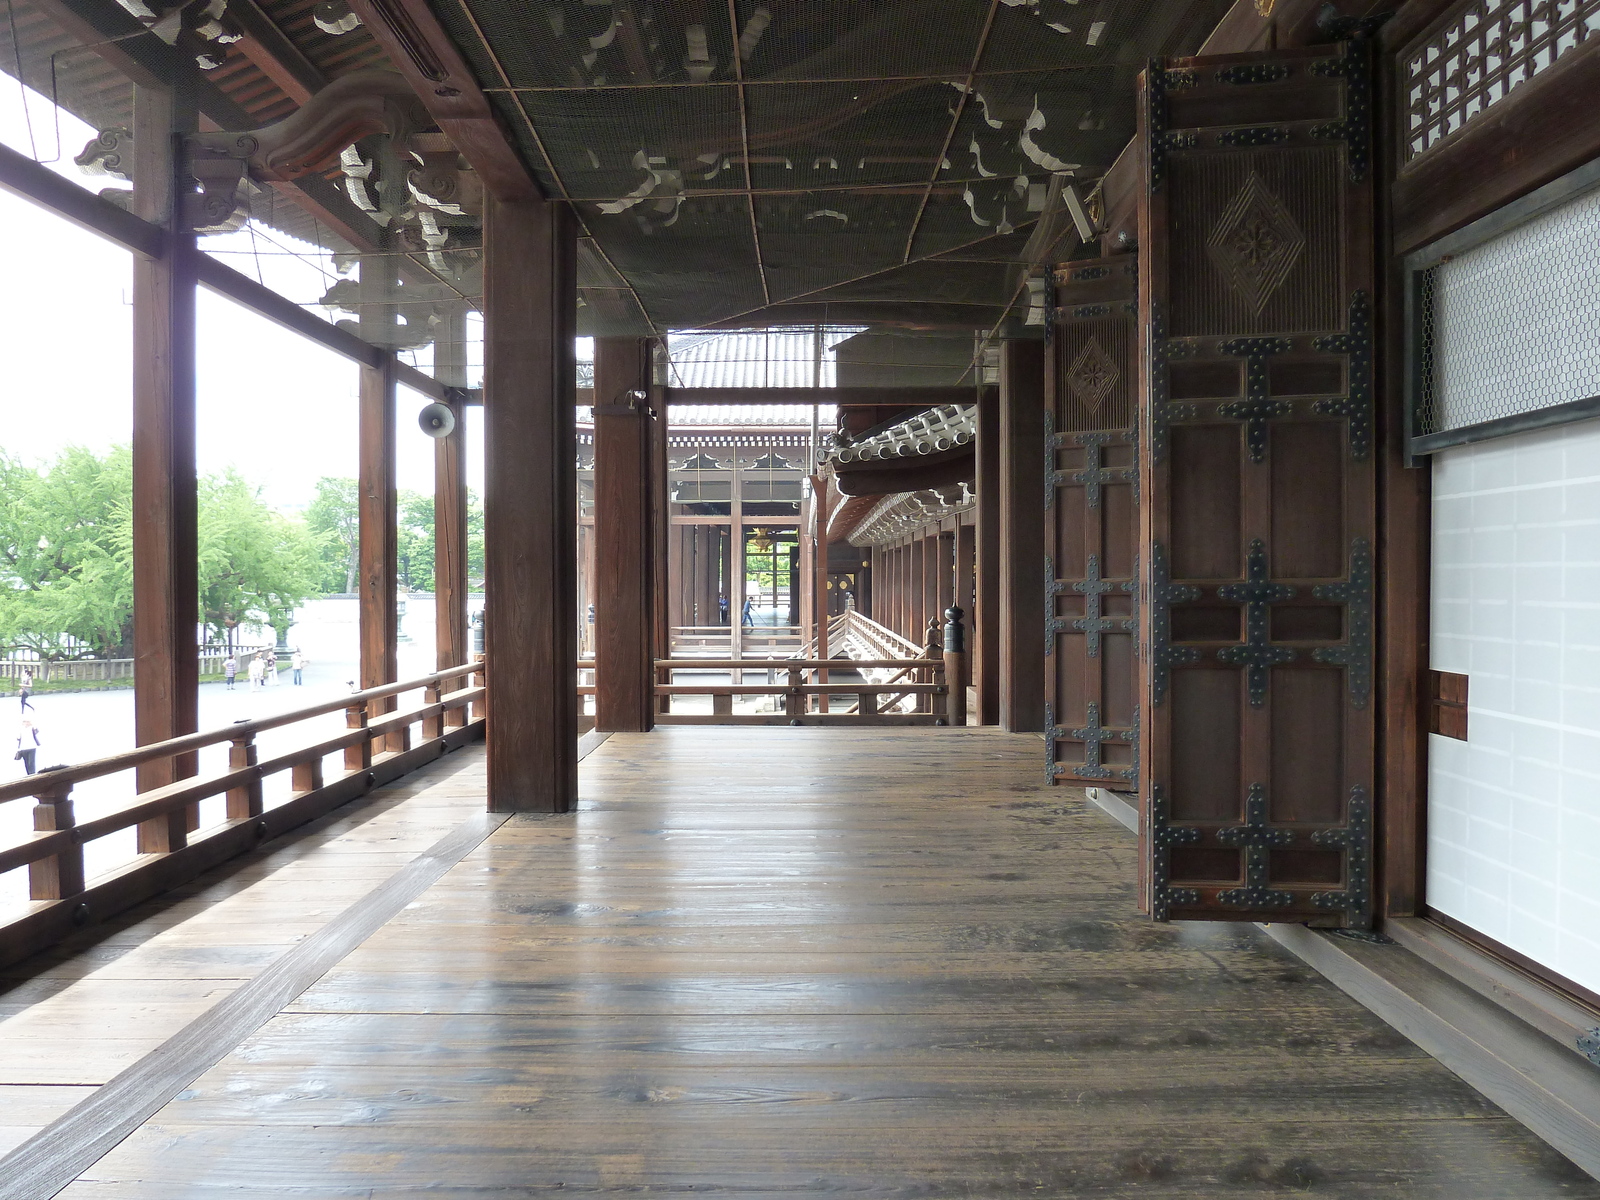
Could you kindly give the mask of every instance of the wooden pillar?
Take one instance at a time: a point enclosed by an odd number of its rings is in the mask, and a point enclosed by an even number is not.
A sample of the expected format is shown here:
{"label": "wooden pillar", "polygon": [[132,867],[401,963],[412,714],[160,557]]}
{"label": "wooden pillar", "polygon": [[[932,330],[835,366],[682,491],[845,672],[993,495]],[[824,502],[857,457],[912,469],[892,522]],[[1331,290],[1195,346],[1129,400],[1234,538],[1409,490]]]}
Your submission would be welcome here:
{"label": "wooden pillar", "polygon": [[[196,250],[175,182],[183,167],[175,158],[176,134],[189,125],[170,94],[140,87],[136,91],[133,213],[170,231],[166,257],[133,256],[133,379],[132,486],[133,622],[136,743],[144,746],[198,730],[198,648],[197,511],[195,449],[195,358]],[[182,848],[199,815],[194,807],[140,823],[136,842],[140,853],[160,853]],[[198,773],[196,755],[154,762],[137,768],[137,787],[143,792]]]}
{"label": "wooden pillar", "polygon": [[[814,555],[814,573],[815,589],[813,602],[816,613],[816,658],[821,661],[830,658],[829,635],[830,606],[828,592],[829,558],[828,523],[830,512],[827,496],[826,481],[820,476],[813,476],[813,493],[816,498],[816,533]],[[823,694],[818,696],[818,711],[825,714],[829,711],[829,696]],[[819,683],[829,683],[829,672],[823,668],[816,676]]]}
{"label": "wooden pillar", "polygon": [[503,201],[486,197],[484,293],[485,345],[484,406],[486,460],[485,509],[488,789],[490,811],[568,812],[576,803],[578,718],[576,689],[575,470],[575,223],[565,205],[535,201]]}
{"label": "wooden pillar", "polygon": [[976,553],[976,576],[971,622],[973,633],[972,658],[976,697],[977,724],[993,725],[999,722],[1000,670],[999,608],[1000,518],[1002,483],[1000,472],[1000,410],[996,404],[978,404],[975,446],[975,488],[977,499],[975,531]]}
{"label": "wooden pillar", "polygon": [[815,504],[813,497],[808,493],[803,500],[799,527],[800,617],[802,628],[802,638],[814,643],[816,634],[816,610],[814,590],[810,582],[814,576],[814,544],[815,534],[813,517]]}
{"label": "wooden pillar", "polygon": [[[468,663],[470,654],[467,609],[468,496],[466,482],[464,410],[459,401],[451,404],[457,422],[452,434],[435,442],[435,584],[436,666],[440,669]],[[439,381],[454,387],[467,386],[465,305],[451,304],[434,349],[434,372]]]}
{"label": "wooden pillar", "polygon": [[[360,682],[365,689],[397,681],[397,617],[395,433],[396,388],[391,356],[386,355],[379,367],[361,367],[359,395],[359,463],[358,467]],[[393,700],[381,704],[375,711],[390,711]]]}
{"label": "wooden pillar", "polygon": [[1000,678],[999,714],[1002,727],[1011,732],[1036,732],[1044,729],[1044,686],[1042,642],[1044,634],[1044,440],[1045,434],[1044,345],[1042,341],[1007,341],[1002,348],[1000,394],[1000,473],[1001,477],[999,658]]}
{"label": "wooden pillar", "polygon": [[651,510],[651,433],[646,388],[646,345],[634,337],[595,338],[594,390],[594,501],[596,552],[595,604],[596,728],[603,731],[643,732],[652,729],[654,613],[653,517]]}
{"label": "wooden pillar", "polygon": [[[650,452],[649,509],[652,552],[653,635],[651,645],[651,657],[665,659],[672,656],[672,624],[666,606],[670,578],[667,554],[670,541],[675,535],[671,519],[669,450],[669,420],[665,384],[667,376],[666,345],[659,339],[651,339],[646,346],[647,394],[649,399],[647,444]],[[652,669],[652,694],[654,674]]]}
{"label": "wooden pillar", "polygon": [[[730,657],[737,658],[743,657],[743,606],[746,598],[745,533],[743,522],[741,490],[742,472],[739,452],[737,448],[731,451],[733,467],[731,485],[732,489],[730,529],[729,580]],[[736,671],[732,678],[735,683],[742,682],[742,674]]]}

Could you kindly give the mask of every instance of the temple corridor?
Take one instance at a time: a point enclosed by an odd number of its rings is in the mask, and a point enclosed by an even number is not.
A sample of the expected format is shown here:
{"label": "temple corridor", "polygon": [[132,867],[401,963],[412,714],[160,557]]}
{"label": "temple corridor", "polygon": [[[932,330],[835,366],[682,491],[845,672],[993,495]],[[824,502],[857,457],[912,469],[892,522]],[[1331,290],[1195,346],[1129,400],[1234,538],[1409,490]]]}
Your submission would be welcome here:
{"label": "temple corridor", "polygon": [[[1600,1187],[1461,1081],[1249,925],[1152,925],[1135,911],[1136,839],[1074,791],[1042,786],[1037,738],[987,730],[680,728],[611,737],[583,761],[577,814],[488,818],[481,813],[483,748],[466,748],[328,821],[322,830],[200,882],[180,904],[141,910],[7,984],[0,1035],[29,1030],[32,1054],[1,1036],[0,1123],[13,1146],[62,1113],[43,1158],[105,1132],[71,1117],[118,1070],[124,1108],[155,1113],[59,1192],[65,1198],[508,1196],[685,1192],[756,1198],[797,1195],[1206,1197],[1302,1194],[1450,1199],[1600,1196]],[[233,1023],[205,1020],[262,986],[289,945],[343,937],[329,969],[288,1003]],[[74,996],[103,1016],[99,1036],[40,1040],[52,1020],[70,1025]],[[181,1026],[215,1037],[209,1071],[183,1079]],[[438,881],[394,898],[405,872],[426,859]],[[395,914],[368,936],[351,932],[387,894]]]}

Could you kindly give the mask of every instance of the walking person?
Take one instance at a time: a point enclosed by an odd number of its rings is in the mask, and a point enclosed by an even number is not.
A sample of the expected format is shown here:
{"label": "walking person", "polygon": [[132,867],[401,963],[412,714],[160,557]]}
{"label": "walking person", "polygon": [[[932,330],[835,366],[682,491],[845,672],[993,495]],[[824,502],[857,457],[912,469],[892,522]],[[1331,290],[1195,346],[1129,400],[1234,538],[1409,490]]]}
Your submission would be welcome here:
{"label": "walking person", "polygon": [[302,673],[307,663],[306,656],[297,648],[291,656],[292,682],[294,686],[301,686],[303,682]]}
{"label": "walking person", "polygon": [[41,740],[38,728],[34,720],[24,717],[21,721],[14,759],[22,761],[25,775],[33,775],[36,771],[36,757]]}
{"label": "walking person", "polygon": [[753,610],[753,601],[748,597],[743,603],[741,622],[743,627],[753,627],[754,623]]}
{"label": "walking person", "polygon": [[237,659],[230,653],[222,664],[225,678],[225,685],[227,690],[234,690],[238,667]]}
{"label": "walking person", "polygon": [[248,669],[249,690],[253,693],[262,686],[264,677],[264,664],[260,655],[255,655],[250,658]]}
{"label": "walking person", "polygon": [[30,698],[34,683],[34,676],[31,668],[24,667],[19,681],[20,689],[21,712],[33,709]]}
{"label": "walking person", "polygon": [[269,649],[263,652],[265,683],[275,687],[279,681],[276,649]]}

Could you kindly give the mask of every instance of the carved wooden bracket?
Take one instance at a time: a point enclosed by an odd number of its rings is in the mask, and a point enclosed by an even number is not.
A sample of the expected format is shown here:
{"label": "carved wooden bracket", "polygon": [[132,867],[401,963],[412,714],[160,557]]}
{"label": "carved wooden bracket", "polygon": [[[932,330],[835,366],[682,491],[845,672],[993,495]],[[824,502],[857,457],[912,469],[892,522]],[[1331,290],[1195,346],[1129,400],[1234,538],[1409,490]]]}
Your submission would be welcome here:
{"label": "carved wooden bracket", "polygon": [[[368,69],[345,76],[318,92],[291,116],[256,130],[203,133],[190,137],[191,173],[202,189],[188,201],[191,228],[198,232],[218,232],[238,227],[244,222],[246,176],[266,181],[286,181],[341,165],[352,201],[368,213],[383,210],[382,224],[399,215],[407,200],[450,215],[476,215],[482,208],[482,187],[470,171],[461,171],[459,156],[443,135],[424,132],[433,121],[404,78],[391,70]],[[390,149],[377,164],[366,162],[354,147],[360,139],[375,135],[388,136]],[[367,182],[376,165],[382,177],[404,185],[384,190],[381,203]]]}
{"label": "carved wooden bracket", "polygon": [[256,130],[196,134],[191,140],[196,156],[217,157],[246,161],[260,179],[286,181],[336,165],[343,150],[365,136],[386,133],[402,141],[432,121],[402,76],[393,72],[369,68],[346,75],[323,89],[287,118]]}

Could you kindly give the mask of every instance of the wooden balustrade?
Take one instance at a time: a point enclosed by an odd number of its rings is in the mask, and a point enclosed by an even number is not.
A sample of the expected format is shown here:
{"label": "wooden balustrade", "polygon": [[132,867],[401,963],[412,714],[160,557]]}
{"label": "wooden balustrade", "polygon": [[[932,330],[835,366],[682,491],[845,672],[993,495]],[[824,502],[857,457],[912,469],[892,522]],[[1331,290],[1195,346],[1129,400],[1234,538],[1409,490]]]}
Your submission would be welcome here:
{"label": "wooden balustrade", "polygon": [[[829,643],[847,651],[855,657],[679,657],[656,660],[656,724],[849,725],[965,725],[965,695],[954,693],[947,672],[954,668],[955,688],[965,689],[964,654],[950,648],[948,629],[930,629],[930,644],[924,649],[851,609],[829,620]],[[594,695],[593,660],[578,661],[578,695]],[[673,706],[677,697],[711,697],[711,712],[685,712]],[[773,697],[773,711],[735,711],[736,698]],[[728,678],[715,680],[679,680],[683,672],[713,672]],[[828,674],[854,670],[863,676],[861,682],[839,682]],[[745,683],[749,674],[771,675],[766,683]],[[855,702],[839,710],[833,707],[835,700],[853,697]],[[815,652],[814,641],[806,643],[806,651]],[[961,613],[956,609],[955,623],[958,631]]]}
{"label": "wooden balustrade", "polygon": [[[0,803],[33,798],[33,835],[0,849],[0,873],[27,867],[31,910],[0,928],[0,965],[14,962],[60,940],[75,928],[109,916],[366,793],[475,738],[482,731],[485,662],[478,662],[367,690],[318,705],[164,741],[89,762],[56,768],[0,785]],[[134,862],[92,881],[85,878],[84,845],[217,796],[225,797],[224,821],[187,837],[186,843],[163,853],[138,855]],[[220,774],[196,776],[135,794],[128,804],[80,823],[75,817],[72,793],[75,785],[227,743],[228,767]],[[259,734],[341,711],[346,713],[346,731],[260,761],[256,740]],[[266,809],[263,780],[285,771],[290,772],[290,800]],[[401,712],[388,711],[394,697],[418,689],[424,693],[421,707]],[[324,781],[324,757],[342,752],[342,770],[335,779]],[[413,744],[410,727],[421,724],[421,740]]]}

